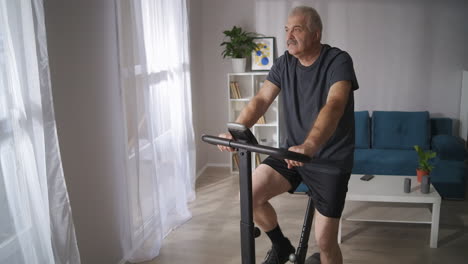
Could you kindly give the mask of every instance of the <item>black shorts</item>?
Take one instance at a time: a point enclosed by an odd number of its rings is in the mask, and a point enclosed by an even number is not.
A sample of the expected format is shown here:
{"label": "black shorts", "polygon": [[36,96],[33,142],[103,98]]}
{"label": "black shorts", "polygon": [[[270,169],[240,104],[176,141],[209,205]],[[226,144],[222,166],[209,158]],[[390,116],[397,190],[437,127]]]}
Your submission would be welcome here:
{"label": "black shorts", "polygon": [[279,173],[288,180],[292,187],[288,192],[293,193],[302,181],[304,182],[310,190],[315,207],[322,215],[334,218],[340,218],[344,207],[348,187],[348,183],[351,173],[342,171],[338,168],[334,168],[329,166],[326,167],[312,164],[306,164],[301,167],[295,167],[291,169],[287,169],[287,163],[283,160],[277,159],[270,156],[265,159],[262,163],[268,165]]}

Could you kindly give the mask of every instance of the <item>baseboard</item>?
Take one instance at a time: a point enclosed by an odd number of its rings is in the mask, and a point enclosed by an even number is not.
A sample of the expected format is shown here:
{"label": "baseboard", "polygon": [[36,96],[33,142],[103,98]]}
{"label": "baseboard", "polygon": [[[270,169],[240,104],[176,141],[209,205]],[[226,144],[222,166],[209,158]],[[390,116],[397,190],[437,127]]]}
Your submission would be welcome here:
{"label": "baseboard", "polygon": [[229,168],[230,164],[216,163],[208,163],[196,174],[196,178],[197,178],[204,173],[207,168],[210,167],[222,167]]}

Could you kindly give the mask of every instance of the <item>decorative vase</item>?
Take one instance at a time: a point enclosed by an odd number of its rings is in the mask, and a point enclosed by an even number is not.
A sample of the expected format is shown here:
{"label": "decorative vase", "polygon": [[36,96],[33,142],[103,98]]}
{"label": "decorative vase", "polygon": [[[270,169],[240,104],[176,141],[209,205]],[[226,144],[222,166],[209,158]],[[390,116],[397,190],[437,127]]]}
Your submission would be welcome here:
{"label": "decorative vase", "polygon": [[428,175],[424,175],[423,177],[422,175],[421,192],[421,193],[428,194],[430,191],[430,177]]}
{"label": "decorative vase", "polygon": [[417,173],[417,180],[420,184],[422,180],[422,178],[424,175],[429,175],[429,172],[424,170],[417,169],[416,171]]}
{"label": "decorative vase", "polygon": [[232,62],[233,72],[236,73],[241,73],[245,72],[246,66],[246,58],[232,58]]}

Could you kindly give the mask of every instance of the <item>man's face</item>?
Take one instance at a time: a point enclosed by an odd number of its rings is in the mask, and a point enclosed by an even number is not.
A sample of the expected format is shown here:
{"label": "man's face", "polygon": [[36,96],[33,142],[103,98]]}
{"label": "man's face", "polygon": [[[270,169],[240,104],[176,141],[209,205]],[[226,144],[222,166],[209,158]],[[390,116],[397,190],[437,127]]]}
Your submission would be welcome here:
{"label": "man's face", "polygon": [[318,41],[317,34],[310,32],[306,25],[307,21],[304,15],[298,14],[297,15],[293,15],[288,18],[287,24],[285,28],[288,52],[295,57],[299,57],[310,50],[313,46],[314,42]]}

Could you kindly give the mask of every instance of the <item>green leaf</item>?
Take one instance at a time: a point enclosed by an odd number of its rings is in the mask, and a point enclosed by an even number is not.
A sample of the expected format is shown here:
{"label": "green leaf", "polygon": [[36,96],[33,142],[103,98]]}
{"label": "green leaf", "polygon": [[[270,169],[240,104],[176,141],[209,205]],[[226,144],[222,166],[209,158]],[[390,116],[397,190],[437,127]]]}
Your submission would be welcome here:
{"label": "green leaf", "polygon": [[[233,26],[232,30],[226,30],[222,32],[225,36],[225,40],[219,45],[225,47],[222,53],[223,57],[242,58],[248,57],[252,51],[257,50],[257,46],[254,41],[254,37],[256,33],[244,31],[241,27]],[[229,38],[229,40],[226,39]]]}
{"label": "green leaf", "polygon": [[436,157],[437,153],[429,150],[425,151],[417,145],[415,145],[414,148],[416,151],[418,155],[418,168],[429,172],[435,167],[429,163],[430,160]]}

